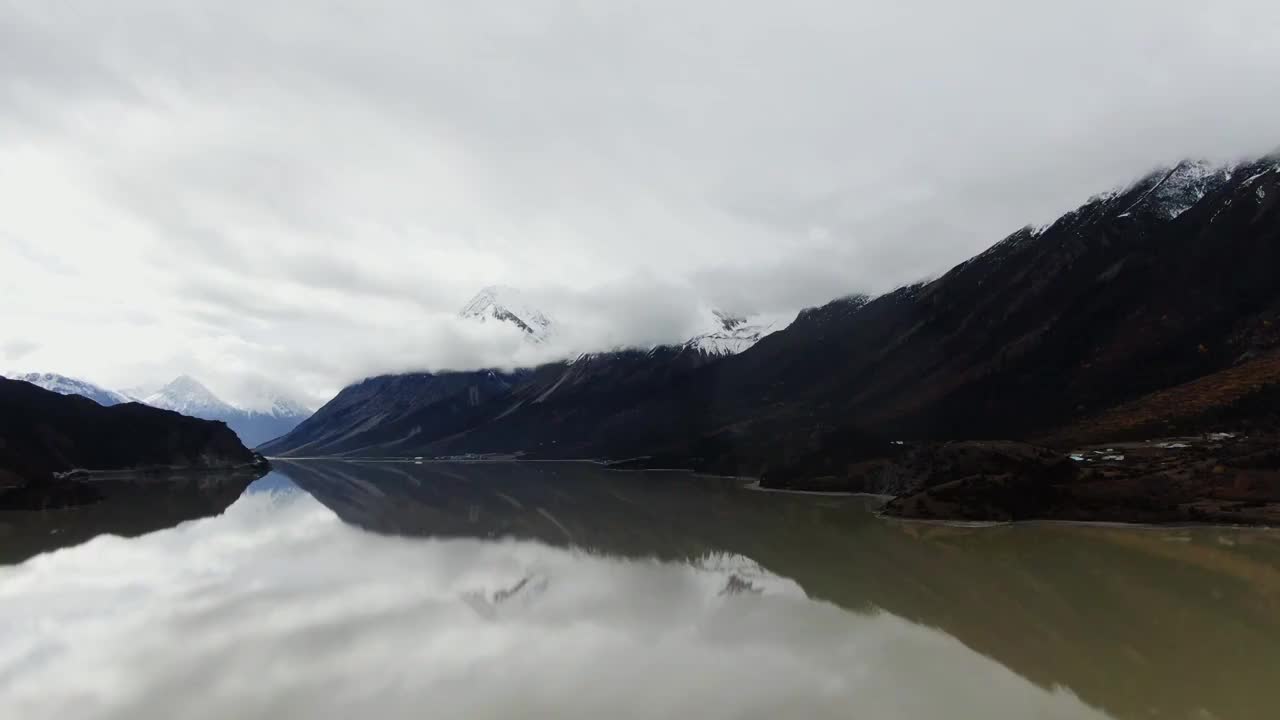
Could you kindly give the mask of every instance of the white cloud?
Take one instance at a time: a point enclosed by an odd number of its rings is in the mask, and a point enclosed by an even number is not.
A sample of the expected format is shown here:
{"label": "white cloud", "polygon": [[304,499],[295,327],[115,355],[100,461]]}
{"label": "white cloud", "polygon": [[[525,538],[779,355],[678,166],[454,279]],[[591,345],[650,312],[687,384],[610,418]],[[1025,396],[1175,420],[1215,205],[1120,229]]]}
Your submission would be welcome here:
{"label": "white cloud", "polygon": [[852,291],[879,291],[944,269],[1026,223],[1044,221],[1094,192],[1186,155],[1225,157],[1264,152],[1280,144],[1280,10],[1271,2],[942,2],[645,2],[475,4],[382,1],[321,8],[283,1],[48,3],[31,0],[0,9],[0,364],[34,364],[121,387],[187,371],[229,396],[251,376],[271,376],[316,400],[362,374],[399,368],[512,363],[510,338],[473,338],[449,317],[477,288],[498,282],[580,302],[586,344],[680,339],[701,302],[764,312],[791,309]]}

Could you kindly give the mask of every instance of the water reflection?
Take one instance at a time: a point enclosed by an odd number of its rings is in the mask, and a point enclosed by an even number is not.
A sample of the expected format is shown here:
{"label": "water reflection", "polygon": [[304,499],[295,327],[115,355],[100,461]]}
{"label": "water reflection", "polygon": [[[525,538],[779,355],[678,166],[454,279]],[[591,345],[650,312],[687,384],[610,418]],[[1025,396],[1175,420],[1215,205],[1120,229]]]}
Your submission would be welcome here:
{"label": "water reflection", "polygon": [[167,476],[151,474],[136,478],[113,478],[96,480],[92,486],[101,499],[91,503],[64,508],[25,512],[0,511],[0,565],[16,563],[42,552],[75,545],[101,534],[111,534],[132,537],[169,527],[188,520],[216,515],[232,504],[256,478],[250,474],[204,475],[181,475]]}
{"label": "water reflection", "polygon": [[1046,688],[1064,686],[1120,717],[1270,718],[1280,705],[1280,687],[1272,679],[1280,661],[1280,533],[1209,528],[1164,530],[1056,525],[967,528],[880,520],[868,512],[871,499],[787,495],[744,491],[738,482],[668,473],[617,473],[582,464],[415,465],[411,464],[284,463],[280,469],[351,524],[384,533],[526,538],[613,555],[683,560],[713,551],[750,557],[775,574],[793,579],[811,596],[855,611],[884,611],[941,630]]}
{"label": "water reflection", "polygon": [[1052,526],[969,529],[887,522],[870,515],[866,499],[779,495],[744,490],[735,482],[667,473],[611,473],[589,465],[283,462],[223,514],[130,540],[105,536],[0,571],[0,704],[21,718],[486,717],[602,717],[1131,718],[1270,718],[1280,702],[1271,674],[1280,663],[1280,545],[1275,534],[1206,530],[1150,531]]}
{"label": "water reflection", "polygon": [[[988,717],[1102,718],[1066,692],[1046,692],[941,633],[883,614],[853,614],[807,598],[794,583],[765,573],[744,557],[709,556],[700,564],[605,557],[527,541],[415,540],[370,534],[349,527],[305,494],[247,494],[221,518],[191,523],[133,540],[105,537],[2,571],[0,593],[7,641],[0,651],[0,683],[7,711],[26,719],[52,718],[649,717],[846,717],[853,711],[870,718]],[[752,567],[759,592],[725,592],[731,575]],[[18,626],[23,617],[42,621]]]}

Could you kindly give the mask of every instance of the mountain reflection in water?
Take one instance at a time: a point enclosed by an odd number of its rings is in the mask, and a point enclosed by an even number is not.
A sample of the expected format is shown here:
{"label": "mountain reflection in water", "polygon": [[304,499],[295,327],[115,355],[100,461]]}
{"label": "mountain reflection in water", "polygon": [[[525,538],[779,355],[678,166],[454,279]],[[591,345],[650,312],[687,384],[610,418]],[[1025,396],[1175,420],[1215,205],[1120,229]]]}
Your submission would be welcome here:
{"label": "mountain reflection in water", "polygon": [[672,473],[616,473],[585,464],[427,464],[282,462],[247,494],[222,515],[129,540],[107,536],[0,570],[0,618],[7,641],[0,649],[0,703],[22,718],[487,717],[829,717],[904,718],[1263,718],[1280,705],[1272,673],[1280,664],[1280,543],[1275,533],[1050,526],[963,528],[890,522],[872,516],[869,499],[784,495],[744,490],[738,482]]}

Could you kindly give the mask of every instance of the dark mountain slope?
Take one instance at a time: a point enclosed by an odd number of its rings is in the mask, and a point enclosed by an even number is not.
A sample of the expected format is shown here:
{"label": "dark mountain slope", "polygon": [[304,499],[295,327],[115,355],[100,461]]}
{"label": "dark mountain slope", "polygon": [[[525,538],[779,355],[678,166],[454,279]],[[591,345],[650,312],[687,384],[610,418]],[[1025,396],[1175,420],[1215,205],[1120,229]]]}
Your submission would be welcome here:
{"label": "dark mountain slope", "polygon": [[[1030,436],[1148,393],[1221,370],[1276,345],[1280,293],[1280,160],[1272,157],[1224,173],[1188,163],[1149,176],[1122,191],[1100,195],[1043,230],[1023,229],[931,283],[904,288],[866,303],[845,299],[803,314],[796,322],[750,349],[692,374],[684,384],[653,392],[629,410],[627,422],[601,421],[616,430],[607,438],[563,432],[560,442],[615,456],[621,452],[691,458],[713,469],[748,471],[800,461],[809,453],[841,461],[885,449],[867,436],[937,439]],[[645,427],[645,443],[633,442],[637,427]],[[669,431],[649,432],[666,416]]]}
{"label": "dark mountain slope", "polygon": [[1121,404],[1057,430],[1040,441],[1059,447],[1072,447],[1142,438],[1190,436],[1229,428],[1253,434],[1280,432],[1280,351],[1273,351],[1243,361],[1228,368]]}
{"label": "dark mountain slope", "polygon": [[[475,374],[381,378],[348,388],[314,418],[268,450],[300,454],[455,454],[469,452],[525,452],[548,457],[611,457],[654,456],[653,460],[747,474],[790,467],[825,473],[862,458],[893,452],[889,440],[1039,437],[1125,402],[1225,370],[1280,345],[1280,158],[1273,157],[1228,170],[1188,162],[1151,175],[1120,191],[1099,195],[1044,229],[1024,228],[934,281],[904,288],[872,300],[853,296],[805,312],[791,325],[736,356],[712,359],[669,348],[604,354],[549,366],[475,390]],[[415,382],[434,388],[421,397]]]}
{"label": "dark mountain slope", "polygon": [[546,365],[491,408],[491,419],[422,447],[432,454],[457,454],[463,452],[528,452],[537,456],[562,457],[618,456],[636,452],[673,437],[687,437],[704,427],[705,400],[697,383],[703,369],[717,364],[721,357],[680,346],[664,346],[648,350],[627,350],[583,356],[572,362]]}
{"label": "dark mountain slope", "polygon": [[46,482],[55,473],[74,469],[117,470],[160,467],[179,468],[211,468],[253,464],[254,456],[224,424],[196,419],[134,403],[104,407],[81,396],[64,396],[21,381],[0,379],[0,477],[5,485]]}
{"label": "dark mountain slope", "polygon": [[[674,423],[683,423],[690,433],[698,427],[683,410],[689,408],[689,392],[681,392],[683,380],[694,371],[717,361],[720,357],[675,345],[646,350],[627,350],[583,356],[571,362],[553,363],[531,370],[505,374],[492,371],[386,376],[369,379],[347,388],[287,436],[260,448],[272,456],[458,454],[478,452],[595,452],[597,447],[619,445],[611,441],[612,432],[624,432],[627,447],[650,435],[667,436]],[[669,403],[666,411],[632,414],[656,394]]]}
{"label": "dark mountain slope", "polygon": [[528,370],[507,374],[484,370],[473,372],[445,373],[419,373],[373,377],[347,387],[310,417],[284,436],[263,445],[260,449],[266,455],[338,455],[346,453],[375,453],[380,447],[391,453],[394,446],[423,433],[421,423],[444,427],[427,433],[428,439],[434,439],[447,430],[452,431],[457,423],[464,427],[476,408],[498,397],[505,397],[516,383],[532,374]]}
{"label": "dark mountain slope", "polygon": [[[728,388],[754,388],[756,392],[722,392],[719,396],[738,400],[720,414],[726,421],[768,414],[813,415],[838,424],[855,424],[889,433],[928,437],[1023,436],[1140,395],[1225,368],[1246,355],[1274,345],[1280,295],[1280,209],[1280,162],[1272,158],[1200,184],[1206,195],[1173,218],[1169,215],[1194,196],[1168,186],[1180,169],[1152,175],[1124,192],[1096,198],[1042,231],[1023,229],[935,281],[888,294],[852,312],[818,313],[815,321],[799,322],[720,366],[718,381]],[[1170,189],[1175,201],[1159,193]]]}
{"label": "dark mountain slope", "polygon": [[[1122,191],[1100,195],[1043,230],[1022,229],[933,282],[905,288],[876,299],[848,298],[804,313],[791,325],[741,354],[691,370],[677,382],[656,382],[637,393],[602,382],[588,407],[576,402],[556,412],[538,408],[516,410],[498,427],[482,426],[448,444],[450,450],[535,450],[560,456],[623,456],[650,454],[711,469],[749,472],[806,462],[814,455],[830,466],[889,450],[884,439],[1022,438],[1066,424],[1133,398],[1222,370],[1275,345],[1280,305],[1280,223],[1280,159],[1270,158],[1226,172],[1187,163],[1153,174]],[[523,419],[537,432],[508,432]],[[557,439],[557,450],[528,443]]]}

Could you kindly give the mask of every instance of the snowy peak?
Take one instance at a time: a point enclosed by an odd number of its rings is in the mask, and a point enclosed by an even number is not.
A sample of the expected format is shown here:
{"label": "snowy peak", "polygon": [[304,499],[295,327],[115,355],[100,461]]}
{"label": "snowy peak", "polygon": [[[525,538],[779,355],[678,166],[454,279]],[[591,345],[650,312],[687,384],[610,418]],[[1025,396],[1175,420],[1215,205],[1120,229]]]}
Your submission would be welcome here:
{"label": "snowy peak", "polygon": [[789,325],[791,317],[761,315],[750,317],[733,314],[717,309],[713,309],[708,312],[707,330],[693,337],[685,343],[683,347],[712,355],[731,355],[741,353],[755,344],[762,338]]}
{"label": "snowy peak", "polygon": [[1136,200],[1125,212],[1131,212],[1141,206],[1166,219],[1174,219],[1201,200],[1205,195],[1226,183],[1232,176],[1233,166],[1216,165],[1204,160],[1186,160],[1171,168],[1163,169],[1149,175],[1145,182],[1152,183],[1150,189]]}
{"label": "snowy peak", "polygon": [[28,373],[15,378],[63,395],[79,395],[92,400],[103,406],[107,406],[131,402],[130,398],[120,393],[112,391],[86,381],[54,373]]}
{"label": "snowy peak", "polygon": [[172,381],[155,393],[145,398],[143,402],[148,405],[177,412],[186,415],[211,419],[225,417],[236,412],[235,408],[220,399],[201,383],[185,374]]}
{"label": "snowy peak", "polygon": [[313,412],[299,403],[290,399],[282,397],[276,397],[271,400],[270,406],[262,410],[256,411],[273,417],[282,418],[305,417],[310,415]]}
{"label": "snowy peak", "polygon": [[527,334],[536,342],[542,342],[548,339],[551,333],[553,322],[547,315],[529,303],[517,289],[505,286],[490,286],[483,289],[459,311],[459,317],[485,322],[490,320],[507,323],[515,326]]}
{"label": "snowy peak", "polygon": [[260,404],[262,409],[248,410],[230,404],[220,399],[201,383],[193,378],[182,375],[142,401],[149,405],[194,417],[225,422],[248,447],[255,447],[264,442],[286,434],[312,413],[295,401],[273,395],[265,398]]}

